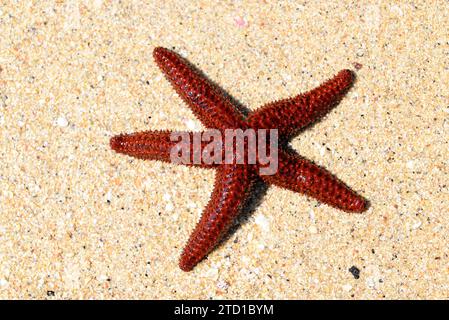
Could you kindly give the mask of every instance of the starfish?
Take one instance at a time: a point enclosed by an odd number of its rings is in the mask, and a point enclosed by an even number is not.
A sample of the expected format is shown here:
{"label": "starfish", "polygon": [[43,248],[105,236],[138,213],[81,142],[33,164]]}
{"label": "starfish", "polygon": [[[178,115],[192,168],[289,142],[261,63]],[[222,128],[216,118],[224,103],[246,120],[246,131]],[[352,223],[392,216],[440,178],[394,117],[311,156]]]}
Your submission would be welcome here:
{"label": "starfish", "polygon": [[[153,53],[155,61],[175,90],[206,128],[219,130],[234,129],[277,129],[279,137],[278,164],[277,171],[270,175],[261,175],[258,170],[262,166],[259,162],[255,164],[243,163],[187,163],[187,165],[205,168],[212,168],[216,170],[215,179],[212,195],[203,212],[201,218],[190,237],[180,258],[179,265],[183,271],[190,271],[213,250],[233,223],[249,196],[251,188],[255,182],[261,180],[268,184],[304,194],[336,208],[349,212],[363,212],[368,208],[368,202],[323,168],[306,159],[287,147],[286,143],[301,130],[321,118],[338,103],[354,82],[354,74],[349,70],[342,70],[335,76],[311,91],[289,98],[269,103],[246,115],[241,112],[228,96],[185,59],[173,51],[158,46]],[[170,152],[177,143],[169,138],[173,132],[166,130],[159,130],[117,135],[111,138],[110,145],[113,150],[136,158],[171,162]],[[201,149],[205,149],[206,143],[201,142]],[[192,139],[194,133],[186,132]]]}

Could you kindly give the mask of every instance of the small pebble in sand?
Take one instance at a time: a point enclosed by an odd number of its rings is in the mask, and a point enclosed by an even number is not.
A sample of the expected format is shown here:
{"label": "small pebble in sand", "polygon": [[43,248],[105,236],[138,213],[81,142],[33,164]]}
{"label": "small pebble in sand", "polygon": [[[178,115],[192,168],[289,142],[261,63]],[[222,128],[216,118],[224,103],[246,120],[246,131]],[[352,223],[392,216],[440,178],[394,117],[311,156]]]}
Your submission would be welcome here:
{"label": "small pebble in sand", "polygon": [[318,230],[316,226],[313,225],[309,227],[309,232],[312,234],[317,234],[318,232]]}
{"label": "small pebble in sand", "polygon": [[110,191],[109,190],[106,194],[106,202],[109,203],[111,202],[112,196],[112,192]]}
{"label": "small pebble in sand", "polygon": [[165,209],[168,213],[169,212],[173,211],[174,207],[175,206],[171,203],[167,203],[165,207]]}
{"label": "small pebble in sand", "polygon": [[166,201],[170,201],[171,199],[171,195],[167,193],[166,192],[163,196],[163,199]]}
{"label": "small pebble in sand", "polygon": [[412,229],[415,230],[419,228],[422,224],[423,223],[419,220],[416,220],[411,226]]}
{"label": "small pebble in sand", "polygon": [[355,62],[354,61],[353,65],[356,70],[360,70],[363,66],[361,63]]}
{"label": "small pebble in sand", "polygon": [[342,286],[342,289],[346,292],[348,292],[352,290],[352,286],[350,284],[346,284]]}
{"label": "small pebble in sand", "polygon": [[239,28],[243,28],[247,26],[247,22],[245,21],[243,17],[239,16],[238,16],[234,18],[234,21],[237,27],[238,26]]}
{"label": "small pebble in sand", "polygon": [[56,124],[60,127],[66,127],[68,124],[68,120],[64,117],[62,116],[58,118],[56,122]]}
{"label": "small pebble in sand", "polygon": [[353,275],[355,279],[359,279],[360,277],[360,269],[359,269],[355,266],[351,266],[353,267],[349,268],[349,272]]}
{"label": "small pebble in sand", "polygon": [[255,217],[255,223],[261,228],[263,232],[268,232],[270,228],[269,220],[264,216],[265,215],[260,214]]}
{"label": "small pebble in sand", "polygon": [[197,130],[200,128],[196,125],[195,121],[191,120],[192,119],[188,119],[184,121],[185,123],[185,124],[189,130]]}
{"label": "small pebble in sand", "polygon": [[217,288],[221,289],[222,290],[227,290],[229,287],[229,283],[223,280],[219,280],[217,283]]}

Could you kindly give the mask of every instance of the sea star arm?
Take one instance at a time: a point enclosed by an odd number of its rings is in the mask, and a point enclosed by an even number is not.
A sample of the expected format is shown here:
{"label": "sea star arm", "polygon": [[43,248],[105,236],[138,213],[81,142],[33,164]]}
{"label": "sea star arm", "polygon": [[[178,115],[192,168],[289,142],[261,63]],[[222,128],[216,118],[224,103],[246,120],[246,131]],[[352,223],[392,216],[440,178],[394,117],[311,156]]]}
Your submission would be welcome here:
{"label": "sea star arm", "polygon": [[364,212],[367,208],[367,201],[353,191],[329,172],[312,162],[297,155],[291,154],[279,149],[279,156],[278,171],[273,175],[261,175],[262,179],[271,184],[297,192],[303,193],[329,205],[343,210],[349,212]]}
{"label": "sea star arm", "polygon": [[179,264],[181,269],[185,271],[189,271],[209,253],[214,248],[231,225],[235,218],[238,214],[247,196],[247,192],[251,186],[253,174],[250,168],[246,166],[232,165],[226,165],[218,168],[216,172],[215,183],[213,192],[199,222],[192,233],[184,250],[181,256]]}
{"label": "sea star arm", "polygon": [[243,117],[237,109],[232,104],[221,92],[221,91],[194,67],[183,58],[174,52],[165,48],[159,47],[154,49],[153,55],[156,62],[178,94],[191,109],[197,118],[208,128],[224,129],[225,128],[237,128],[242,126]]}
{"label": "sea star arm", "polygon": [[337,104],[353,83],[353,73],[349,70],[342,70],[335,76],[318,87],[306,93],[290,98],[268,103],[250,115],[249,120],[250,124],[256,128],[278,128],[280,137],[288,138],[296,134],[302,128],[317,120],[330,110],[333,106]]}
{"label": "sea star arm", "polygon": [[[184,148],[189,148],[188,161],[185,163],[180,162],[177,164],[185,164],[191,166],[197,166],[205,168],[215,167],[217,164],[207,164],[202,162],[196,163],[193,158],[194,152],[193,136],[192,132],[174,132],[166,130],[161,131],[152,131],[140,132],[129,134],[123,134],[115,136],[110,139],[110,145],[113,150],[119,153],[125,154],[136,158],[150,160],[158,160],[166,162],[174,162],[171,156],[172,149],[182,147],[180,140],[176,140],[172,141],[171,136],[175,133],[178,137],[183,134],[189,136],[189,140],[185,142]],[[201,152],[206,146],[208,142],[201,141]]]}

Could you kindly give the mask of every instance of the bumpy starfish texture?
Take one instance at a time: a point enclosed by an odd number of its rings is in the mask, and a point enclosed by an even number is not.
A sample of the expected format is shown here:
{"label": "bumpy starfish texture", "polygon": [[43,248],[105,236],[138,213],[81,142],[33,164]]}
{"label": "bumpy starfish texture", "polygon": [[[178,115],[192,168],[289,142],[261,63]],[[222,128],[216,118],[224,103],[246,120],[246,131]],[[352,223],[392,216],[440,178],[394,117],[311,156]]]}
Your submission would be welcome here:
{"label": "bumpy starfish texture", "polygon": [[[255,181],[261,179],[266,183],[304,194],[339,209],[349,212],[364,212],[367,208],[367,201],[352,190],[326,170],[288,149],[281,143],[278,152],[278,171],[271,175],[260,175],[258,169],[262,167],[261,163],[251,164],[225,164],[208,164],[204,163],[194,164],[192,160],[188,165],[216,169],[216,176],[212,195],[181,256],[179,266],[183,271],[190,271],[215,247],[234,221],[248,197],[249,192]],[[183,58],[174,52],[158,46],[153,53],[154,59],[176,91],[206,128],[224,131],[226,129],[278,129],[280,141],[286,142],[301,130],[324,115],[337,104],[353,83],[353,73],[348,70],[341,70],[336,76],[309,92],[290,98],[270,103],[244,116],[217,87]],[[111,148],[117,152],[138,158],[171,162],[170,152],[177,143],[170,140],[171,131],[148,131],[129,134],[122,134],[111,138],[110,142]],[[201,148],[207,146],[203,141]],[[192,139],[193,133],[188,133]]]}

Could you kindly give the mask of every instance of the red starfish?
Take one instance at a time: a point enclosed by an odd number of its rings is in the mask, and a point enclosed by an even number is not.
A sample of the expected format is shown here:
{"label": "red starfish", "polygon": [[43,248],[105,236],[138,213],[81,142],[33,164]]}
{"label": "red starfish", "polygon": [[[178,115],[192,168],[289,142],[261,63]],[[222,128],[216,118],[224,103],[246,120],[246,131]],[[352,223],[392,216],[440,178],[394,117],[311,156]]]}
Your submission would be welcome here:
{"label": "red starfish", "polygon": [[[367,201],[350,189],[330,173],[312,162],[285,148],[285,144],[281,144],[278,153],[278,171],[272,175],[261,175],[257,172],[261,164],[210,164],[200,163],[195,166],[216,169],[216,174],[214,188],[210,199],[182,254],[179,265],[182,270],[189,271],[214,248],[231,225],[248,196],[249,189],[259,177],[267,183],[305,194],[330,205],[348,212],[363,212],[367,207]],[[251,112],[245,117],[220,90],[184,59],[172,51],[159,47],[153,51],[154,59],[181,98],[190,107],[197,118],[208,128],[223,130],[228,129],[278,129],[280,141],[286,141],[299,131],[327,113],[341,98],[353,83],[353,73],[348,70],[342,70],[336,76],[309,92],[290,98],[270,103],[255,111]],[[143,159],[158,160],[170,162],[170,151],[177,143],[170,140],[171,131],[147,131],[116,136],[110,139],[111,148],[117,152]]]}

